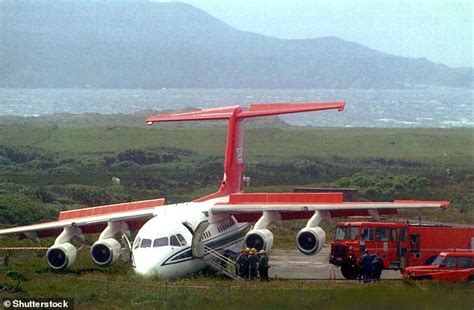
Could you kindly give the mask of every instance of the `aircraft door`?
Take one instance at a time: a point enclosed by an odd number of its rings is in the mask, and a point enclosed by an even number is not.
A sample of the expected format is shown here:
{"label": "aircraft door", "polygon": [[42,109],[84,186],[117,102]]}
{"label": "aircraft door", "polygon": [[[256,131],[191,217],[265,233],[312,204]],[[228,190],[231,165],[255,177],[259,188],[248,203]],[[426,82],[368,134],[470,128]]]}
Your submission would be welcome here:
{"label": "aircraft door", "polygon": [[201,241],[203,235],[205,231],[209,225],[209,223],[207,220],[200,222],[196,228],[193,234],[192,243],[192,245],[191,245],[193,257],[201,258],[204,257],[205,252],[204,248],[204,244]]}

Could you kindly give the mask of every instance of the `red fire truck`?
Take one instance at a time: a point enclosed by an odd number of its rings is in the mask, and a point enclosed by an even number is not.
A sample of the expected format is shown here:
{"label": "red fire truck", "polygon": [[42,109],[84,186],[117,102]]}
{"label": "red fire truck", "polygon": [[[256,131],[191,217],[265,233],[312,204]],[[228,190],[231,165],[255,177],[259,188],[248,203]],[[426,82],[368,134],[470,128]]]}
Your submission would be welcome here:
{"label": "red fire truck", "polygon": [[414,224],[399,222],[343,222],[337,224],[335,237],[331,245],[330,263],[341,267],[341,272],[346,279],[356,279],[360,273],[359,259],[364,249],[370,254],[377,254],[382,260],[384,269],[399,269],[409,266],[428,265],[443,251],[474,251],[474,227],[456,227],[440,225]]}

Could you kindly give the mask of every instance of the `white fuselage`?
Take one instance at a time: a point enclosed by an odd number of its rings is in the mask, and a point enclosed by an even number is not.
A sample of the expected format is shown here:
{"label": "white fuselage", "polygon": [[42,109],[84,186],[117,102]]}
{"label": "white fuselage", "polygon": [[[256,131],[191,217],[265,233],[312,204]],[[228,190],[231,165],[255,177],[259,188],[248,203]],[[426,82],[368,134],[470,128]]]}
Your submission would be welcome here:
{"label": "white fuselage", "polygon": [[132,246],[132,264],[137,273],[146,276],[154,276],[162,278],[171,278],[183,276],[198,272],[209,266],[205,261],[193,257],[191,245],[194,231],[200,222],[208,220],[209,224],[202,237],[201,242],[219,252],[227,250],[238,252],[241,247],[249,225],[248,223],[238,223],[232,215],[213,215],[210,209],[219,199],[204,202],[193,202],[162,206],[156,208],[155,216],[144,224],[137,234]]}

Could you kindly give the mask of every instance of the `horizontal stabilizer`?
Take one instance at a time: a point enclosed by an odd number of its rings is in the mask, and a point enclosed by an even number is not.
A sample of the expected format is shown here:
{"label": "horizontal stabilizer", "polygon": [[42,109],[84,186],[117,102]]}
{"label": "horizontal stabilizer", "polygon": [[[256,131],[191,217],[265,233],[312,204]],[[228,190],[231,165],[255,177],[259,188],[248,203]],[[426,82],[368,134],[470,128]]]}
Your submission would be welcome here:
{"label": "horizontal stabilizer", "polygon": [[162,114],[151,116],[147,118],[146,123],[150,125],[156,122],[162,122],[185,121],[210,120],[220,120],[229,119],[234,111],[238,106],[232,107],[214,108],[206,109],[202,109],[197,111],[176,113],[170,114]]}
{"label": "horizontal stabilizer", "polygon": [[318,111],[336,109],[340,112],[344,110],[345,104],[344,102],[333,102],[329,103],[301,103],[297,104],[283,103],[255,104],[251,104],[248,110],[245,110],[238,114],[238,118],[245,118],[276,115],[285,114],[305,112]]}
{"label": "horizontal stabilizer", "polygon": [[303,112],[318,111],[334,109],[341,111],[345,108],[345,102],[330,102],[328,103],[297,103],[299,104],[284,103],[252,104],[247,108],[236,106],[203,109],[196,111],[167,114],[162,114],[151,116],[145,122],[150,125],[156,122],[190,121],[207,120],[224,120],[233,117],[240,119],[265,116]]}

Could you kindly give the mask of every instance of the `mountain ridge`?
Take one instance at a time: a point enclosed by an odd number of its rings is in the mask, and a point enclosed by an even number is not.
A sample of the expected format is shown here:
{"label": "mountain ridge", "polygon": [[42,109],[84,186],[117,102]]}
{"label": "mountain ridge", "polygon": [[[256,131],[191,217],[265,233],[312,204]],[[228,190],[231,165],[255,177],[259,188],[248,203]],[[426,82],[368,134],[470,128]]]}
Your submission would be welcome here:
{"label": "mountain ridge", "polygon": [[185,3],[129,2],[73,2],[57,1],[27,2],[1,1],[0,6],[1,21],[0,40],[4,42],[0,48],[0,87],[20,88],[81,87],[104,88],[400,88],[416,85],[427,85],[457,87],[472,87],[474,70],[470,68],[453,68],[421,58],[400,57],[366,47],[358,43],[329,36],[309,39],[279,39],[236,29],[198,8]]}

